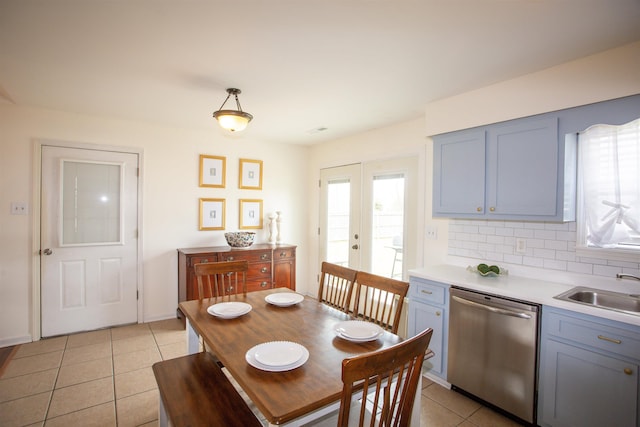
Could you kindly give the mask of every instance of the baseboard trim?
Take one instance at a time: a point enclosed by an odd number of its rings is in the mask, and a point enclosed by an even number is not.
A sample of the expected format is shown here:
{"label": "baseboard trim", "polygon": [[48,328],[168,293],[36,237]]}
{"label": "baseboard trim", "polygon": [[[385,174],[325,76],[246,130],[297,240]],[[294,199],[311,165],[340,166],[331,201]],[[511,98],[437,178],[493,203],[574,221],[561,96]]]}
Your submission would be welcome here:
{"label": "baseboard trim", "polygon": [[0,339],[0,348],[15,345],[29,343],[33,341],[32,336],[28,335],[24,335],[26,336],[8,338],[6,339]]}

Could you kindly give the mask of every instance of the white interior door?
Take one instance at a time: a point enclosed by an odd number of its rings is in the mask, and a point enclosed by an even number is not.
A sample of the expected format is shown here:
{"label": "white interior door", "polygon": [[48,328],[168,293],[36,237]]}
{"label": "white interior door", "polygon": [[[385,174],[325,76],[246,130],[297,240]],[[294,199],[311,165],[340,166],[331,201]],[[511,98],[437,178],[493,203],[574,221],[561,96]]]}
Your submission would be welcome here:
{"label": "white interior door", "polygon": [[407,157],[329,168],[321,170],[320,223],[320,260],[348,266],[383,276],[404,279],[407,269],[415,267],[418,237],[417,175],[418,157]]}
{"label": "white interior door", "polygon": [[137,322],[138,254],[137,218],[138,214],[138,155],[133,153],[50,146],[42,146],[41,171],[41,331],[44,337]]}

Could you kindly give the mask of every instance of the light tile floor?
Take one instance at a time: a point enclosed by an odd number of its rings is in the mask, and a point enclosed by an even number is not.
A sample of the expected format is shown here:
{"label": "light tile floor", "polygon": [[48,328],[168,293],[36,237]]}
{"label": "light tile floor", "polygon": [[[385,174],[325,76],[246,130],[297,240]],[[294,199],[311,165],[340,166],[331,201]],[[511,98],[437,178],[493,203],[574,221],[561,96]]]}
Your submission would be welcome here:
{"label": "light tile floor", "polygon": [[[186,353],[186,338],[180,319],[172,319],[153,323],[126,326],[53,338],[22,345],[0,379],[0,427],[18,426],[157,426],[158,392],[151,366],[158,361],[180,356]],[[467,427],[489,427],[518,426],[518,424],[463,396],[425,379],[422,393],[421,426],[436,427],[454,426]]]}

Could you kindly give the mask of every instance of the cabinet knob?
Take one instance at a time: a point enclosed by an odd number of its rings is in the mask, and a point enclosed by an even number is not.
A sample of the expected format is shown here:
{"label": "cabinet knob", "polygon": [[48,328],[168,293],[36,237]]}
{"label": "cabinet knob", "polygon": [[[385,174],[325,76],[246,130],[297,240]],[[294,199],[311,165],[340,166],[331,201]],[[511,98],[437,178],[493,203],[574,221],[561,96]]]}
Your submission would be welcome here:
{"label": "cabinet knob", "polygon": [[625,368],[623,371],[624,373],[628,375],[632,375],[633,374],[633,370],[630,368]]}
{"label": "cabinet knob", "polygon": [[225,259],[228,261],[233,261],[234,259],[234,257],[233,256],[229,256]]}
{"label": "cabinet knob", "polygon": [[268,286],[268,282],[264,281],[263,282],[262,281],[260,285],[263,289],[264,288]]}
{"label": "cabinet knob", "polygon": [[285,252],[281,252],[280,255],[280,257],[286,257],[287,253]]}
{"label": "cabinet knob", "polygon": [[267,267],[262,267],[261,271],[262,273],[266,273],[268,271]]}
{"label": "cabinet knob", "polygon": [[495,207],[490,207],[489,211],[490,210],[492,212],[496,211],[495,210]]}
{"label": "cabinet knob", "polygon": [[477,207],[476,210],[478,212],[482,212],[482,207]]}
{"label": "cabinet knob", "polygon": [[262,260],[266,260],[268,258],[268,254],[264,253],[266,254],[262,254],[261,257]]}
{"label": "cabinet knob", "polygon": [[441,316],[441,312],[440,311],[436,311],[435,315],[436,313],[436,316],[440,317],[438,316]]}

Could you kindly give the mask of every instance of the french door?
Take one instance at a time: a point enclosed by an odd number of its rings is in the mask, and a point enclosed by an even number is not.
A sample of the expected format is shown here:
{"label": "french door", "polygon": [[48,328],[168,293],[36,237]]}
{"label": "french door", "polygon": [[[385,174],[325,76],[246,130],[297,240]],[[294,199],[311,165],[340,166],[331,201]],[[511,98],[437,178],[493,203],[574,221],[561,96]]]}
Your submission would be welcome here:
{"label": "french door", "polygon": [[329,168],[321,170],[320,213],[320,261],[326,261],[388,277],[399,279],[405,278],[407,269],[415,266],[417,242],[417,157],[408,157]]}
{"label": "french door", "polygon": [[131,153],[42,145],[40,234],[41,242],[41,334],[45,337],[136,322],[138,318],[137,292],[138,288],[138,154]]}

